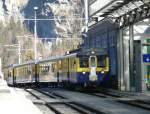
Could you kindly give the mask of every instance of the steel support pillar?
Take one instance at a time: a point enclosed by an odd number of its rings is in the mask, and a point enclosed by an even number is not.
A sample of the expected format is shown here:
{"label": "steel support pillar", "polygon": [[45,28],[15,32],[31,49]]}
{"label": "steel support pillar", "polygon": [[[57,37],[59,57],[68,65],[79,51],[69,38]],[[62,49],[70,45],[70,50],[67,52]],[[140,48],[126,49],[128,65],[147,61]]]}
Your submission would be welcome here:
{"label": "steel support pillar", "polygon": [[142,38],[141,41],[141,76],[142,74],[141,79],[141,92],[143,92],[147,90],[146,84],[145,81],[145,75],[147,75],[147,70],[146,66],[143,61],[143,59],[144,49],[142,44],[145,42],[143,41],[147,39]]}
{"label": "steel support pillar", "polygon": [[[123,56],[123,75],[125,87],[125,91],[130,91],[130,78],[129,63],[129,51],[130,53],[129,48],[129,36],[126,37],[123,35],[123,53],[124,51]],[[126,31],[127,32],[128,32],[128,27],[127,30],[125,29],[123,29],[123,33],[124,35]]]}
{"label": "steel support pillar", "polygon": [[85,7],[84,5],[85,9],[85,24],[86,28],[85,32],[87,33],[88,29],[89,17],[89,4],[88,6],[89,1],[88,0],[84,0],[84,3]]}
{"label": "steel support pillar", "polygon": [[118,41],[117,47],[117,51],[118,65],[118,89],[121,91],[125,91],[124,78],[124,60],[123,56],[124,52],[123,47],[123,30],[121,29],[120,28],[119,33],[117,40],[118,40],[117,43]]}
{"label": "steel support pillar", "polygon": [[129,52],[130,50],[129,55],[129,61],[130,65],[129,63],[130,77],[130,91],[135,91],[135,81],[134,68],[134,62],[133,57],[134,59],[133,55],[134,57],[134,49],[133,51],[134,47],[134,43],[133,45],[134,40],[133,27],[133,25],[130,25],[129,28]]}

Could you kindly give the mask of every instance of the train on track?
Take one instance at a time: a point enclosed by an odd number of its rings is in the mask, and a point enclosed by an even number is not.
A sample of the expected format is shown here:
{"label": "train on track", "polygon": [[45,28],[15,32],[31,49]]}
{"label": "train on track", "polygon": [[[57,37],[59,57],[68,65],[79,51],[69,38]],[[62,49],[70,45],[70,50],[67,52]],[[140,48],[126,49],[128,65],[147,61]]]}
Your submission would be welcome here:
{"label": "train on track", "polygon": [[37,83],[35,84],[44,83],[49,83],[54,82],[72,85],[86,86],[93,85],[97,85],[104,84],[112,86],[112,83],[117,86],[116,82],[117,78],[117,37],[118,35],[117,26],[113,23],[109,21],[103,21],[91,27],[90,28],[88,32],[88,37],[84,39],[84,44],[78,49],[74,50],[69,53],[62,56],[50,58],[45,60],[29,62],[24,64],[12,65],[8,66],[3,69],[4,71],[5,77],[7,80],[8,84],[12,85],[23,84],[32,84]]}
{"label": "train on track", "polygon": [[119,85],[118,80],[120,76],[118,76],[118,67],[119,61],[118,54],[120,49],[117,47],[120,45],[119,36],[119,25],[108,18],[109,19],[105,19],[89,27],[88,33],[88,37],[86,38],[84,38],[84,49],[89,49],[93,48],[94,49],[101,50],[101,52],[99,53],[107,55],[109,58],[109,69],[108,76],[105,76],[102,82],[101,81],[101,86],[103,87],[117,89],[120,84]]}
{"label": "train on track", "polygon": [[5,68],[4,67],[4,72],[7,79],[8,84],[11,85],[27,84],[42,83],[59,82],[59,83],[75,85],[86,86],[93,84],[99,84],[107,74],[109,71],[109,57],[106,55],[100,55],[100,52],[96,50],[90,50],[84,51],[84,53],[81,49],[80,51],[62,56],[56,57],[53,58],[40,61],[25,63],[26,64],[12,65]]}

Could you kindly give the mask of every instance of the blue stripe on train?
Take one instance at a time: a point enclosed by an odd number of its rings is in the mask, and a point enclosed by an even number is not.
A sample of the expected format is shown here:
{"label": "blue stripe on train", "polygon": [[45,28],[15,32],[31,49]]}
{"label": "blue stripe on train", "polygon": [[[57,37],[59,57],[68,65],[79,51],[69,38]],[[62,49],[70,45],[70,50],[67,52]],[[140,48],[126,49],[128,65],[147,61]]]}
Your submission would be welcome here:
{"label": "blue stripe on train", "polygon": [[88,83],[89,81],[89,73],[87,73],[83,74],[82,72],[78,72],[77,75],[77,83],[86,83],[84,82]]}
{"label": "blue stripe on train", "polygon": [[[82,72],[78,72],[77,75],[77,82],[76,83],[84,84],[85,83],[89,83],[90,82],[89,77],[89,73],[87,73],[83,74]],[[102,82],[104,77],[107,75],[105,74],[97,73],[98,77],[98,80],[95,82],[98,84]]]}

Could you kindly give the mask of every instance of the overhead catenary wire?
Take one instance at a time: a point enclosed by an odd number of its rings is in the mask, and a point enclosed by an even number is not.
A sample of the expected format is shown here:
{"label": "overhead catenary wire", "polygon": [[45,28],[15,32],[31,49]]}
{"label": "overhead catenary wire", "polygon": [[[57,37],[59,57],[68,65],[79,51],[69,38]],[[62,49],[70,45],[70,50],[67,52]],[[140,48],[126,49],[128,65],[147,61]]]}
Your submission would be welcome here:
{"label": "overhead catenary wire", "polygon": [[[69,18],[65,19],[57,18],[59,19],[53,18],[46,18],[48,19],[41,18],[37,18],[36,20],[39,21],[45,21],[43,20],[47,21],[60,20],[87,20],[84,18]],[[27,21],[25,20],[34,21],[36,19],[33,18],[21,18],[23,19],[20,18],[15,20]]]}

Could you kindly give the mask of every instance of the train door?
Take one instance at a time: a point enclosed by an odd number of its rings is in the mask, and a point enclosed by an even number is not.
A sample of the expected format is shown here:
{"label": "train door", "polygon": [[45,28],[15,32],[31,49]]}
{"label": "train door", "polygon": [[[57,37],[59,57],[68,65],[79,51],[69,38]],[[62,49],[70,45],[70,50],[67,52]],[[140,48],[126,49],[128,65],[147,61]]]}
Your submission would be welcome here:
{"label": "train door", "polygon": [[35,82],[38,83],[39,81],[39,64],[35,64],[34,68],[35,66]]}
{"label": "train door", "polygon": [[11,73],[13,74],[11,74],[13,78],[13,85],[17,84],[16,83],[16,81],[17,69],[16,68],[12,68],[12,69]]}
{"label": "train door", "polygon": [[97,61],[96,56],[90,56],[89,61],[90,73],[89,80],[92,81],[96,81],[98,78],[96,74]]}

